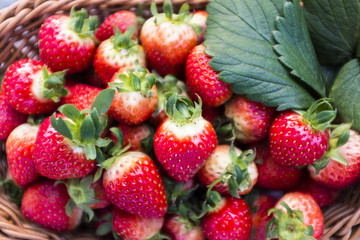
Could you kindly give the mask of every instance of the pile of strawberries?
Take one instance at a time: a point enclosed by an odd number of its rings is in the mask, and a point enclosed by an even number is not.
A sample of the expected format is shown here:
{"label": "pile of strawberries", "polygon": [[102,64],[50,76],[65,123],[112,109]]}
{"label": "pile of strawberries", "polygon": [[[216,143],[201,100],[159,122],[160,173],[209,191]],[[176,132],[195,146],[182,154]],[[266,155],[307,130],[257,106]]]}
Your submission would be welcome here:
{"label": "pile of strawberries", "polygon": [[291,111],[279,112],[275,109],[233,93],[230,85],[219,80],[218,73],[211,68],[203,41],[207,15],[205,11],[189,12],[189,6],[185,3],[177,14],[173,13],[171,3],[165,0],[163,13],[158,13],[154,4],[151,8],[153,16],[141,26],[132,12],[120,11],[111,15],[99,26],[96,16],[89,17],[85,10],[76,11],[72,9],[70,16],[56,15],[46,19],[39,31],[39,60],[23,59],[12,64],[6,72],[2,82],[0,96],[0,141],[6,141],[6,152],[11,179],[24,191],[21,202],[21,209],[25,218],[46,228],[60,232],[70,231],[79,226],[83,219],[94,224],[98,235],[132,240],[159,239],[263,239],[270,238],[285,239],[320,239],[325,228],[321,208],[333,204],[339,192],[360,180],[360,135],[351,129],[351,124],[333,124],[336,112],[326,99],[317,100],[307,111]]}

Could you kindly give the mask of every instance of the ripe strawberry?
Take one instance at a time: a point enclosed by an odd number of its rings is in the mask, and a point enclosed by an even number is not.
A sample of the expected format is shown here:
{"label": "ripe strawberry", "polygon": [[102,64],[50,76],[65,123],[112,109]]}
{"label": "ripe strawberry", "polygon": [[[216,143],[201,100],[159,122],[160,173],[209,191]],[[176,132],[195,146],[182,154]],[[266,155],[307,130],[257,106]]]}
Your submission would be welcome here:
{"label": "ripe strawberry", "polygon": [[261,103],[248,100],[245,96],[235,95],[229,102],[225,104],[225,113],[226,117],[232,121],[234,125],[236,138],[237,139],[244,143],[254,143],[260,141],[268,136],[269,128],[275,112],[275,109],[270,107],[265,106]]}
{"label": "ripe strawberry", "polygon": [[180,215],[170,215],[165,217],[164,225],[162,230],[174,240],[205,240],[205,237],[200,226],[196,226],[194,225],[188,220],[184,218]]}
{"label": "ripe strawberry", "polygon": [[102,42],[97,49],[95,54],[94,61],[93,65],[96,73],[105,84],[109,82],[117,71],[122,68],[130,68],[137,64],[141,66],[145,66],[146,64],[145,54],[143,48],[139,45],[137,40],[131,40],[131,36],[133,35],[134,28],[131,28],[123,34],[117,29],[114,36]]}
{"label": "ripe strawberry", "polygon": [[122,124],[118,125],[118,128],[123,132],[124,136],[124,146],[130,145],[129,151],[140,151],[146,153],[147,153],[151,150],[154,131],[148,124],[143,123],[138,125],[132,126]]}
{"label": "ripe strawberry", "polygon": [[115,206],[113,214],[113,223],[112,221],[114,231],[124,240],[133,240],[156,239],[161,239],[155,237],[163,226],[164,218],[154,218],[148,219],[133,215],[119,209],[118,210]]}
{"label": "ripe strawberry", "polygon": [[170,1],[165,1],[163,8],[165,13],[157,14],[155,3],[152,7],[152,13],[154,16],[147,20],[142,27],[140,34],[140,39],[144,48],[146,56],[151,67],[157,71],[162,76],[169,74],[177,76],[183,71],[185,65],[186,59],[192,48],[196,46],[197,42],[197,35],[190,23],[191,16],[188,10],[189,9],[188,5],[183,5],[183,6],[178,14],[173,14],[172,6]]}
{"label": "ripe strawberry", "polygon": [[80,110],[89,109],[91,109],[91,106],[94,101],[96,97],[101,91],[103,89],[96,87],[80,83],[76,83],[76,84],[69,86],[67,86],[69,93],[67,96],[63,97],[61,101],[61,105],[68,104],[73,104],[74,106]]}
{"label": "ripe strawberry", "polygon": [[186,82],[189,88],[189,91],[193,99],[196,99],[198,94],[202,99],[207,99],[202,103],[206,106],[211,107],[216,107],[221,105],[225,103],[232,95],[231,85],[223,82],[218,78],[218,73],[210,67],[209,62],[211,58],[204,52],[206,46],[198,45],[192,49],[186,61]]}
{"label": "ripe strawberry", "polygon": [[25,122],[26,122],[27,116],[13,109],[7,102],[5,98],[6,98],[3,92],[4,91],[0,91],[0,141],[6,140],[6,139],[13,130],[14,129],[19,125]]}
{"label": "ripe strawberry", "polygon": [[357,183],[360,178],[360,158],[359,154],[360,150],[360,134],[354,130],[350,130],[350,137],[347,143],[337,149],[339,153],[343,155],[347,159],[348,163],[347,166],[338,162],[333,159],[331,159],[327,166],[324,169],[320,170],[319,174],[316,174],[315,168],[313,166],[309,166],[309,169],[312,180],[313,179],[320,184],[328,188],[341,190],[346,188],[353,184]]}
{"label": "ripe strawberry", "polygon": [[[274,209],[269,210],[269,214],[273,212],[273,217],[269,223],[270,232],[268,232],[268,236],[271,240],[273,238],[280,239],[312,239],[308,237],[310,236],[320,240],[324,230],[324,220],[323,215],[319,206],[310,194],[298,192],[292,192],[284,195],[277,203]],[[285,208],[287,213],[284,212]]]}
{"label": "ripe strawberry", "polygon": [[204,40],[206,27],[207,27],[206,23],[208,15],[208,14],[206,11],[202,10],[198,10],[191,14],[193,15],[190,21],[191,24],[196,24],[202,27],[201,31],[197,32],[198,36],[198,44],[201,44]]}
{"label": "ripe strawberry", "polygon": [[202,114],[203,118],[210,122],[214,125],[214,124],[217,120],[222,114],[222,110],[221,108],[217,108],[202,106]]}
{"label": "ripe strawberry", "polygon": [[269,151],[268,141],[258,143],[252,146],[255,150],[256,154],[255,162],[259,173],[257,184],[258,187],[275,190],[288,190],[294,188],[299,182],[301,178],[303,170],[299,169],[280,165],[273,161]]}
{"label": "ripe strawberry", "polygon": [[42,114],[54,111],[57,105],[59,98],[66,95],[67,91],[64,87],[64,72],[52,73],[42,62],[30,59],[21,59],[12,64],[6,72],[2,84],[2,90],[5,94],[6,100],[14,109],[24,114]]}
{"label": "ripe strawberry", "polygon": [[253,227],[256,230],[252,239],[257,240],[264,240],[267,238],[266,227],[268,223],[271,218],[272,217],[268,215],[268,211],[275,206],[276,202],[276,199],[270,196],[266,195],[259,195],[255,201],[253,203],[251,207],[255,209],[255,213],[252,215],[252,219]]}
{"label": "ripe strawberry", "polygon": [[217,145],[216,134],[212,125],[201,116],[201,99],[199,104],[193,102],[189,99],[185,97],[170,93],[166,95],[166,99],[165,110],[169,118],[162,123],[158,128],[154,138],[154,148],[156,156],[159,161],[170,176],[178,181],[183,182],[191,180],[204,164],[206,160],[214,151]]}
{"label": "ripe strawberry", "polygon": [[104,41],[114,35],[114,27],[118,28],[123,34],[131,25],[135,25],[136,26],[135,30],[133,34],[133,37],[137,38],[138,32],[137,21],[136,16],[133,12],[124,10],[113,13],[105,19],[105,20],[99,27],[96,31],[95,36],[98,41]]}
{"label": "ripe strawberry", "polygon": [[39,47],[40,59],[54,71],[68,70],[68,73],[76,73],[84,70],[91,66],[93,58],[95,52],[96,44],[93,38],[94,31],[97,26],[97,17],[91,17],[87,19],[88,13],[83,9],[77,12],[72,7],[70,16],[60,15],[53,15],[47,18],[42,25],[39,31]]}
{"label": "ripe strawberry", "polygon": [[109,160],[110,162],[106,161],[104,167],[107,169],[103,176],[103,184],[107,198],[118,208],[140,217],[147,218],[161,218],[165,215],[167,207],[167,200],[162,180],[152,159],[144,153],[138,152],[127,152],[123,154],[116,156]]}
{"label": "ripe strawberry", "polygon": [[35,167],[33,156],[33,152],[35,141],[39,126],[35,125],[31,125],[27,123],[24,123],[15,128],[10,134],[6,142],[6,152],[9,170],[12,178],[19,186],[24,187],[30,183],[34,181],[40,176]]}
{"label": "ripe strawberry", "polygon": [[252,224],[251,212],[246,202],[242,199],[231,197],[223,197],[218,205],[213,210],[203,217],[202,222],[202,228],[206,238],[210,240],[219,239],[250,239]]}
{"label": "ripe strawberry", "polygon": [[[222,194],[230,194],[234,196],[243,195],[249,193],[256,183],[258,176],[258,172],[255,164],[253,160],[255,156],[249,152],[243,152],[237,148],[226,145],[218,145],[215,151],[206,161],[204,166],[200,170],[197,175],[198,178],[206,187],[217,181],[214,189]],[[230,179],[235,180],[230,183]]]}
{"label": "ripe strawberry", "polygon": [[71,212],[71,216],[67,216],[65,209],[66,205],[70,198],[68,194],[65,186],[61,184],[54,186],[55,181],[47,180],[42,180],[31,185],[25,190],[22,201],[21,210],[25,218],[49,229],[60,232],[66,232],[74,229],[81,223],[82,209],[76,208]]}
{"label": "ripe strawberry", "polygon": [[154,86],[156,80],[154,76],[148,73],[147,69],[140,67],[139,68],[129,69],[120,69],[114,76],[108,85],[117,89],[114,100],[109,111],[110,115],[117,121],[123,124],[134,125],[139,124],[149,118],[156,108],[158,102],[157,89],[155,85]]}

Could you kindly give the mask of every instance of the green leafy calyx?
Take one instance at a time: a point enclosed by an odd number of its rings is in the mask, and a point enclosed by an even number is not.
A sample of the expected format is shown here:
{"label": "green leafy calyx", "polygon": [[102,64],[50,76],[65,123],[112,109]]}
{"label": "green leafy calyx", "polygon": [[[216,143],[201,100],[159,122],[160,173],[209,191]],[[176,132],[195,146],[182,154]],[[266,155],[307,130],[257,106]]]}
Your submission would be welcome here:
{"label": "green leafy calyx", "polygon": [[57,72],[53,73],[49,73],[48,69],[44,66],[42,70],[43,76],[42,93],[43,97],[47,99],[50,99],[55,102],[59,102],[60,101],[60,97],[66,96],[68,94],[68,90],[64,87],[65,82],[65,78],[64,78],[66,71]]}
{"label": "green leafy calyx", "polygon": [[178,95],[177,93],[172,93],[170,92],[165,94],[165,98],[164,107],[166,114],[171,118],[175,120],[180,122],[185,121],[191,121],[200,117],[201,117],[202,111],[201,106],[202,108],[202,102],[200,97],[198,97],[198,104],[196,101],[195,103],[187,97]]}
{"label": "green leafy calyx", "polygon": [[115,34],[110,39],[113,45],[116,50],[121,51],[122,54],[127,56],[133,52],[137,53],[139,48],[138,41],[136,40],[132,40],[132,37],[134,33],[136,27],[135,25],[131,25],[123,34],[115,25],[114,30]]}
{"label": "green leafy calyx", "polygon": [[164,13],[159,14],[157,10],[156,4],[154,1],[151,5],[151,12],[154,17],[155,15],[155,24],[160,24],[164,22],[168,22],[169,21],[175,24],[186,23],[192,26],[190,22],[192,15],[189,11],[189,4],[185,3],[182,5],[180,9],[178,14],[174,14],[173,12],[173,8],[171,2],[172,1],[167,0],[163,2],[163,7]]}
{"label": "green leafy calyx", "polygon": [[80,37],[84,38],[93,36],[96,29],[98,28],[99,24],[98,18],[96,16],[92,16],[88,18],[88,14],[86,10],[82,8],[81,10],[76,12],[75,10],[75,6],[71,8],[70,16],[71,20],[70,21],[70,29],[77,33]]}

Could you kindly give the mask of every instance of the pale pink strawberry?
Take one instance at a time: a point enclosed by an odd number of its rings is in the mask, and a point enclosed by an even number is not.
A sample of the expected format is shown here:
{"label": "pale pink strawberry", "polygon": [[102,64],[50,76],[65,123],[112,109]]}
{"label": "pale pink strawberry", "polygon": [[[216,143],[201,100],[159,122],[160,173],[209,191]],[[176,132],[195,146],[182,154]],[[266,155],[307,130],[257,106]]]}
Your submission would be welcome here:
{"label": "pale pink strawberry", "polygon": [[164,221],[163,231],[168,235],[174,240],[205,240],[205,237],[203,232],[201,226],[197,226],[193,224],[188,220],[179,215],[170,215],[165,217],[165,223]]}
{"label": "pale pink strawberry", "polygon": [[191,24],[196,24],[200,26],[201,27],[201,31],[197,32],[198,36],[198,43],[200,44],[204,41],[206,26],[207,28],[206,22],[208,17],[208,13],[206,11],[202,10],[198,10],[191,14],[193,15],[190,21]]}

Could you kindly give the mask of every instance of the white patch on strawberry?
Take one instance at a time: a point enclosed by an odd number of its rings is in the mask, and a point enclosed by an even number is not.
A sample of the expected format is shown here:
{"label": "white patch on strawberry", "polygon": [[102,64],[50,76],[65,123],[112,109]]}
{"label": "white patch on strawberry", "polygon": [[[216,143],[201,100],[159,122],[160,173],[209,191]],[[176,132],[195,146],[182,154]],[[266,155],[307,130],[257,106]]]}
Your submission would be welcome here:
{"label": "white patch on strawberry", "polygon": [[[178,121],[171,119],[167,119],[169,120],[165,121],[163,127],[165,132],[171,132],[180,139],[181,139],[194,136],[203,133],[204,129],[206,129],[206,125],[210,123],[204,119],[205,118],[200,117],[193,120],[192,121],[190,125],[189,123],[191,122],[185,121],[184,123],[176,122]],[[195,144],[198,144],[194,141],[197,139],[193,139]]]}
{"label": "white patch on strawberry", "polygon": [[57,26],[60,26],[60,30],[59,34],[56,35],[57,40],[63,41],[65,39],[69,41],[67,42],[82,42],[82,45],[85,46],[90,46],[94,45],[94,42],[91,37],[82,38],[75,32],[70,28],[70,18],[60,18],[56,19],[51,20],[53,21],[51,22],[56,23]]}
{"label": "white patch on strawberry", "polygon": [[39,71],[33,74],[32,79],[33,79],[32,86],[31,85],[32,92],[38,101],[44,103],[53,101],[51,99],[47,99],[43,97],[43,93],[42,93],[44,81],[44,76],[42,70],[40,69]]}
{"label": "white patch on strawberry", "polygon": [[36,136],[37,132],[38,132],[39,126],[35,125],[31,125],[27,123],[24,123],[15,128],[11,134],[16,138],[26,138],[32,136]]}

